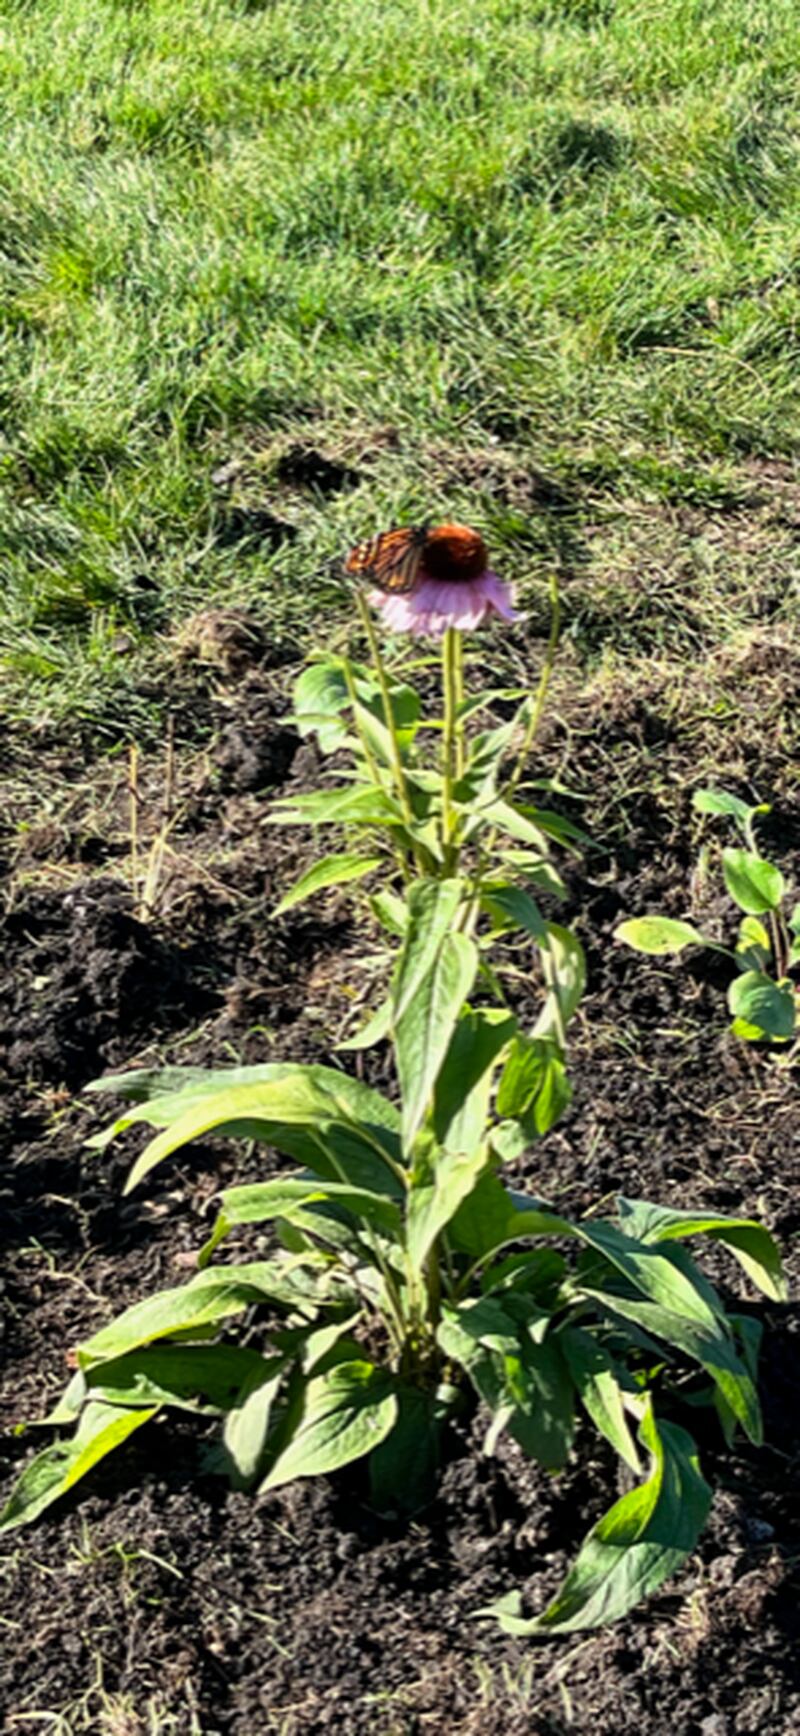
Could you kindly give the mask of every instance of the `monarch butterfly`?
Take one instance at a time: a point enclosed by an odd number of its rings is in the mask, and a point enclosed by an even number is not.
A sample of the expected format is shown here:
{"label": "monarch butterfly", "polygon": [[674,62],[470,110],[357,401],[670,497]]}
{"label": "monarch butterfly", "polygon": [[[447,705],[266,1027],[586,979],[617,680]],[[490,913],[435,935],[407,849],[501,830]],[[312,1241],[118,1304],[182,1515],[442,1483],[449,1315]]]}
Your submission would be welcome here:
{"label": "monarch butterfly", "polygon": [[414,591],[423,578],[445,583],[466,583],[480,576],[486,569],[488,561],[486,546],[479,534],[468,527],[448,522],[436,527],[395,527],[355,546],[346,557],[344,571],[371,583],[387,594],[406,595]]}

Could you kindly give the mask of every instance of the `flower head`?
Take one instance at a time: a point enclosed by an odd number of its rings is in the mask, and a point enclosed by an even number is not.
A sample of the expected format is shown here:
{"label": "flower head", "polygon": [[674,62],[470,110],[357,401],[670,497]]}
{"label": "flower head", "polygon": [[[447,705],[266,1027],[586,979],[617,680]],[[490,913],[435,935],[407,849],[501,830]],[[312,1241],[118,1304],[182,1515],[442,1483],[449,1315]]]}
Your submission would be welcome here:
{"label": "flower head", "polygon": [[370,602],[377,608],[390,631],[441,637],[449,627],[470,631],[494,613],[508,621],[517,621],[511,587],[488,567],[488,552],[482,537],[475,530],[453,523],[445,523],[425,533],[415,579],[407,591],[377,590],[370,592]]}

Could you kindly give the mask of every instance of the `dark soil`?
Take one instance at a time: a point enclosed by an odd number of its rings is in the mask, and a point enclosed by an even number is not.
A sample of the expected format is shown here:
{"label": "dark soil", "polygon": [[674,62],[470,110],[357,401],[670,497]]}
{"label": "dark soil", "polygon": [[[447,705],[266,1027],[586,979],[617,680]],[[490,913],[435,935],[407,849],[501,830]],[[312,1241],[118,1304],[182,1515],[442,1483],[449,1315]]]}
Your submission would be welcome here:
{"label": "dark soil", "polygon": [[[676,1736],[780,1736],[800,1729],[800,1419],[796,1368],[800,1310],[753,1305],[767,1324],[762,1362],[767,1447],[725,1452],[708,1429],[702,1455],[718,1494],[700,1549],[668,1589],[615,1629],[538,1646],[505,1638],[473,1613],[516,1584],[533,1611],[551,1594],[587,1528],[619,1493],[614,1460],[585,1435],[567,1474],[552,1480],[506,1443],[492,1460],[479,1456],[480,1422],[463,1426],[433,1505],[405,1527],[376,1519],[354,1474],[298,1485],[258,1501],[230,1492],[205,1467],[203,1434],[184,1420],[153,1424],[29,1531],[9,1534],[0,1550],[0,1706],[5,1728],[227,1736],[333,1731],[381,1736],[674,1732]],[[93,791],[44,835],[8,836],[10,891],[0,963],[0,1075],[8,1080],[0,1124],[0,1240],[4,1289],[1,1470],[6,1484],[32,1448],[14,1423],[42,1414],[67,1379],[66,1350],[131,1300],[185,1277],[221,1181],[264,1172],[272,1160],[209,1144],[163,1168],[144,1192],[123,1201],[120,1186],[138,1139],[132,1134],[102,1157],[82,1144],[101,1119],[81,1088],[100,1071],[160,1059],[212,1062],[324,1058],[363,987],[362,940],[336,897],[274,924],[267,910],[295,873],[301,841],[263,827],[269,789],[314,770],[284,722],[271,684],[256,671],[224,699],[211,751],[180,765],[171,854],[147,922],[134,912],[127,876],[124,780],[102,786],[103,768],[80,772]],[[594,705],[554,725],[542,751],[555,769],[571,730],[570,784],[599,792],[580,817],[605,845],[570,872],[570,912],[589,951],[590,985],[574,1043],[575,1101],[568,1115],[519,1171],[539,1194],[572,1213],[595,1207],[615,1193],[760,1215],[790,1256],[800,1222],[797,1081],[725,1035],[724,970],[699,955],[673,964],[637,959],[610,940],[619,916],[656,908],[686,915],[698,834],[687,794],[697,781],[698,741],[657,694]],[[800,878],[800,799],[784,786],[786,760],[758,727],[739,736],[726,787],[775,793],[772,841],[796,883]],[[156,835],[164,774],[142,784],[143,836]],[[695,878],[694,911],[725,927],[730,913]],[[739,1295],[737,1273],[715,1256],[706,1268]]]}

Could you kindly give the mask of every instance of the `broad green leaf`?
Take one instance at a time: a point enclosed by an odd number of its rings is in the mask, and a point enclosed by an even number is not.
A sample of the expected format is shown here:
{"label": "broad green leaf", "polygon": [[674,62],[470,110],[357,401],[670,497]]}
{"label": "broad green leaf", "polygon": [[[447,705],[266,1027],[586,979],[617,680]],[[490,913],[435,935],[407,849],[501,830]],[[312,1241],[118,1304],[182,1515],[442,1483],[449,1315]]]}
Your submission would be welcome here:
{"label": "broad green leaf", "polygon": [[510,1293],[493,1294],[455,1309],[445,1306],[437,1337],[442,1350],[465,1368],[477,1392],[496,1417],[485,1450],[490,1451],[497,1433],[504,1427],[532,1457],[549,1469],[562,1468],[568,1456],[574,1431],[574,1388],[555,1338],[534,1341],[529,1328],[539,1315],[545,1328],[550,1319],[526,1298]]}
{"label": "broad green leaf", "polygon": [[690,945],[707,945],[706,941],[702,934],[688,922],[659,916],[627,920],[617,927],[614,938],[630,946],[638,952],[656,956],[678,954]]}
{"label": "broad green leaf", "polygon": [[466,834],[470,836],[481,826],[488,824],[502,833],[523,843],[535,846],[541,857],[547,857],[549,847],[545,832],[510,803],[503,800],[499,800],[490,803],[476,811],[466,829]]}
{"label": "broad green leaf", "polygon": [[788,925],[793,934],[800,936],[800,902],[794,905],[791,913],[788,918]]}
{"label": "broad green leaf", "polygon": [[744,916],[740,922],[735,953],[735,959],[740,971],[754,970],[762,971],[769,961],[772,949],[769,933],[757,916]]}
{"label": "broad green leaf", "polygon": [[434,1088],[433,1127],[438,1144],[451,1150],[469,1152],[484,1141],[493,1077],[503,1052],[516,1031],[516,1019],[502,1008],[488,1008],[462,1012]]}
{"label": "broad green leaf", "polygon": [[444,1150],[436,1154],[420,1180],[414,1178],[408,1192],[406,1214],[406,1244],[409,1258],[415,1271],[421,1269],[436,1238],[449,1223],[463,1200],[469,1195],[487,1162],[487,1152],[485,1146],[477,1145],[468,1151]]}
{"label": "broad green leaf", "polygon": [[586,966],[583,948],[576,935],[560,925],[547,923],[547,943],[542,943],[540,955],[548,987],[545,1003],[531,1033],[533,1037],[555,1037],[560,1042],[586,987]]}
{"label": "broad green leaf", "polygon": [[223,1449],[229,1465],[229,1475],[233,1486],[242,1489],[251,1488],[260,1472],[274,1407],[287,1371],[286,1359],[280,1355],[268,1359],[260,1358],[261,1368],[253,1371],[241,1390],[237,1404],[226,1415],[223,1430]]}
{"label": "broad green leaf", "polygon": [[210,1238],[202,1250],[199,1262],[204,1265],[224,1237],[237,1225],[284,1218],[290,1222],[296,1217],[306,1218],[309,1206],[329,1204],[390,1235],[399,1235],[402,1220],[399,1206],[393,1199],[345,1184],[308,1178],[289,1178],[232,1188],[223,1192],[221,1209]]}
{"label": "broad green leaf", "polygon": [[405,941],[397,963],[392,990],[393,1012],[395,1023],[400,1020],[433,967],[443,940],[452,930],[456,912],[465,892],[463,881],[452,878],[440,881],[420,880],[413,884],[408,895],[408,925]]}
{"label": "broad green leaf", "polygon": [[626,1417],[621,1387],[611,1357],[591,1333],[580,1327],[567,1327],[558,1334],[558,1341],[583,1405],[598,1429],[633,1471],[640,1475],[641,1467],[639,1456]]}
{"label": "broad green leaf", "polygon": [[341,853],[324,857],[302,875],[274,909],[273,914],[276,918],[324,889],[352,882],[361,879],[381,866],[385,859],[379,855],[365,856],[355,853]]}
{"label": "broad green leaf", "polygon": [[353,823],[360,825],[382,825],[388,822],[402,822],[402,813],[395,800],[372,784],[346,784],[285,799],[274,804],[269,814],[270,823],[274,825],[342,824]]}
{"label": "broad green leaf", "polygon": [[112,1404],[128,1407],[168,1405],[194,1411],[225,1412],[237,1403],[241,1392],[251,1379],[262,1377],[266,1360],[256,1351],[232,1345],[190,1344],[146,1346],[82,1370],[88,1396]]}
{"label": "broad green leaf", "polygon": [[740,908],[748,914],[758,915],[779,908],[785,889],[784,877],[778,868],[758,855],[741,848],[728,847],[722,852],[723,873],[727,890]]}
{"label": "broad green leaf", "polygon": [[562,1634],[601,1626],[619,1620],[674,1573],[694,1547],[707,1519],[712,1494],[700,1471],[696,1449],[691,1437],[674,1423],[657,1422],[649,1411],[640,1426],[639,1439],[652,1458],[649,1480],[622,1497],[589,1532],[575,1562],[554,1600],[539,1616],[527,1621],[520,1617],[518,1593],[479,1613],[496,1614],[504,1631],[519,1635]]}
{"label": "broad green leaf", "polygon": [[769,804],[749,805],[736,796],[726,792],[708,789],[695,791],[692,799],[693,805],[697,811],[708,814],[733,817],[744,830],[752,817],[770,812]]}
{"label": "broad green leaf", "polygon": [[525,817],[535,823],[547,837],[551,837],[568,849],[573,849],[577,845],[590,848],[592,840],[587,833],[573,822],[556,812],[521,803],[518,809]]}
{"label": "broad green leaf", "polygon": [[[391,1104],[379,1094],[331,1068],[299,1067],[279,1079],[255,1085],[237,1085],[199,1098],[146,1146],[130,1173],[125,1192],[132,1190],[165,1157],[189,1142],[215,1130],[261,1139],[318,1171],[324,1159],[333,1151],[339,1170],[334,1179],[344,1178],[357,1184],[392,1192],[391,1163],[400,1156],[395,1131],[399,1117]],[[380,1149],[386,1151],[386,1165],[380,1160]]]}
{"label": "broad green leaf", "polygon": [[409,918],[409,910],[406,901],[393,891],[384,889],[371,895],[369,899],[370,906],[377,920],[386,931],[395,937],[403,938],[407,930]]}
{"label": "broad green leaf", "polygon": [[[515,1041],[502,1075],[496,1101],[497,1113],[503,1117],[511,1117],[518,1125],[518,1140],[513,1140],[515,1155],[550,1130],[568,1105],[572,1095],[560,1047],[552,1038],[529,1038],[519,1035]],[[509,1150],[509,1135],[496,1127],[492,1133],[492,1142],[499,1151]]]}
{"label": "broad green leaf", "polygon": [[[276,1263],[255,1262],[238,1266],[212,1268],[199,1274],[185,1285],[165,1290],[134,1304],[78,1348],[77,1356],[80,1367],[87,1371],[95,1364],[121,1356],[155,1340],[213,1325],[258,1303],[270,1301],[295,1309],[303,1306],[299,1293]],[[313,1304],[306,1303],[306,1312],[314,1313]]]}
{"label": "broad green leaf", "polygon": [[525,879],[540,890],[562,899],[566,897],[567,889],[564,880],[550,862],[543,859],[540,854],[525,850],[508,847],[497,850],[498,859],[511,868],[522,872]]}
{"label": "broad green leaf", "polygon": [[404,1149],[408,1150],[426,1115],[434,1087],[462,1009],[474,982],[478,964],[477,948],[471,938],[459,933],[446,933],[439,945],[427,974],[417,982],[413,996],[409,999],[402,994],[404,979],[399,982],[395,1000],[404,1006],[395,1023],[395,1054],[402,1101],[402,1136]]}
{"label": "broad green leaf", "polygon": [[791,981],[775,982],[763,971],[750,970],[734,979],[728,990],[728,1006],[733,1017],[772,1040],[789,1039],[794,1035],[797,1021],[795,994]]}
{"label": "broad green leaf", "polygon": [[261,1493],[303,1477],[327,1473],[368,1454],[387,1437],[397,1418],[398,1404],[393,1376],[366,1361],[353,1359],[342,1362],[323,1374],[312,1378],[305,1387],[300,1414],[290,1438],[282,1448],[260,1486]]}
{"label": "broad green leaf", "polygon": [[492,919],[496,933],[518,928],[539,942],[547,936],[547,925],[534,900],[521,888],[508,885],[487,885],[481,898],[481,907]]}
{"label": "broad green leaf", "polygon": [[347,740],[348,730],[342,714],[346,712],[350,702],[341,658],[326,658],[313,663],[303,671],[295,684],[293,696],[294,721],[301,737],[316,735],[322,753],[333,752]]}
{"label": "broad green leaf", "polygon": [[509,1192],[495,1174],[488,1174],[481,1177],[473,1191],[458,1210],[449,1230],[453,1246],[466,1253],[475,1261],[484,1261],[508,1243],[531,1236],[554,1235],[575,1235],[575,1230],[571,1224],[534,1200]]}
{"label": "broad green leaf", "polygon": [[620,1196],[617,1203],[622,1228],[643,1243],[657,1242],[704,1234],[728,1247],[753,1283],[769,1297],[777,1301],[787,1300],[787,1288],[779,1252],[773,1238],[765,1228],[754,1220],[728,1217],[714,1212],[678,1210],[644,1201],[632,1201]]}
{"label": "broad green leaf", "polygon": [[[684,1353],[702,1366],[711,1377],[754,1444],[760,1444],[763,1434],[757,1391],[748,1370],[739,1355],[719,1304],[716,1312],[705,1299],[706,1283],[693,1284],[688,1276],[685,1250],[665,1249],[655,1264],[635,1254],[630,1263],[636,1274],[632,1281],[643,1295],[641,1300],[623,1286],[605,1287],[593,1281],[578,1280],[576,1293],[592,1299],[609,1318],[632,1322],[647,1334]],[[583,1226],[578,1226],[582,1239],[588,1240]]]}
{"label": "broad green leaf", "polygon": [[0,1515],[0,1533],[29,1522],[80,1481],[97,1463],[155,1415],[155,1408],[127,1410],[99,1403],[90,1403],[85,1409],[74,1437],[70,1441],[53,1444],[39,1453],[23,1471]]}

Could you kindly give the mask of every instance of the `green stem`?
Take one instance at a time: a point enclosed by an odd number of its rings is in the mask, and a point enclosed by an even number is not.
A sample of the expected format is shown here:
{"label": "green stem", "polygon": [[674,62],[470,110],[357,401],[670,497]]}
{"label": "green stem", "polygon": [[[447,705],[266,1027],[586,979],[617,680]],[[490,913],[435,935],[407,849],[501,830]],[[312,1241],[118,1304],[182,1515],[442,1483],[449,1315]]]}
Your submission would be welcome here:
{"label": "green stem", "polygon": [[361,589],[356,588],[357,608],[367,639],[381,691],[390,747],[390,753],[397,794],[405,825],[409,833],[410,847],[418,870],[422,875],[426,872],[425,861],[415,842],[414,836],[415,822],[409,791],[396,734],[389,683],[368,606]]}
{"label": "green stem", "polygon": [[455,647],[454,664],[455,712],[456,775],[459,780],[464,776],[466,765],[466,745],[464,721],[460,714],[465,699],[463,633],[457,629]]}
{"label": "green stem", "polygon": [[444,633],[442,658],[444,714],[443,745],[442,840],[442,850],[445,874],[451,872],[455,855],[454,836],[457,822],[453,807],[453,786],[458,774],[459,749],[458,711],[460,644],[460,633],[450,626]]}

